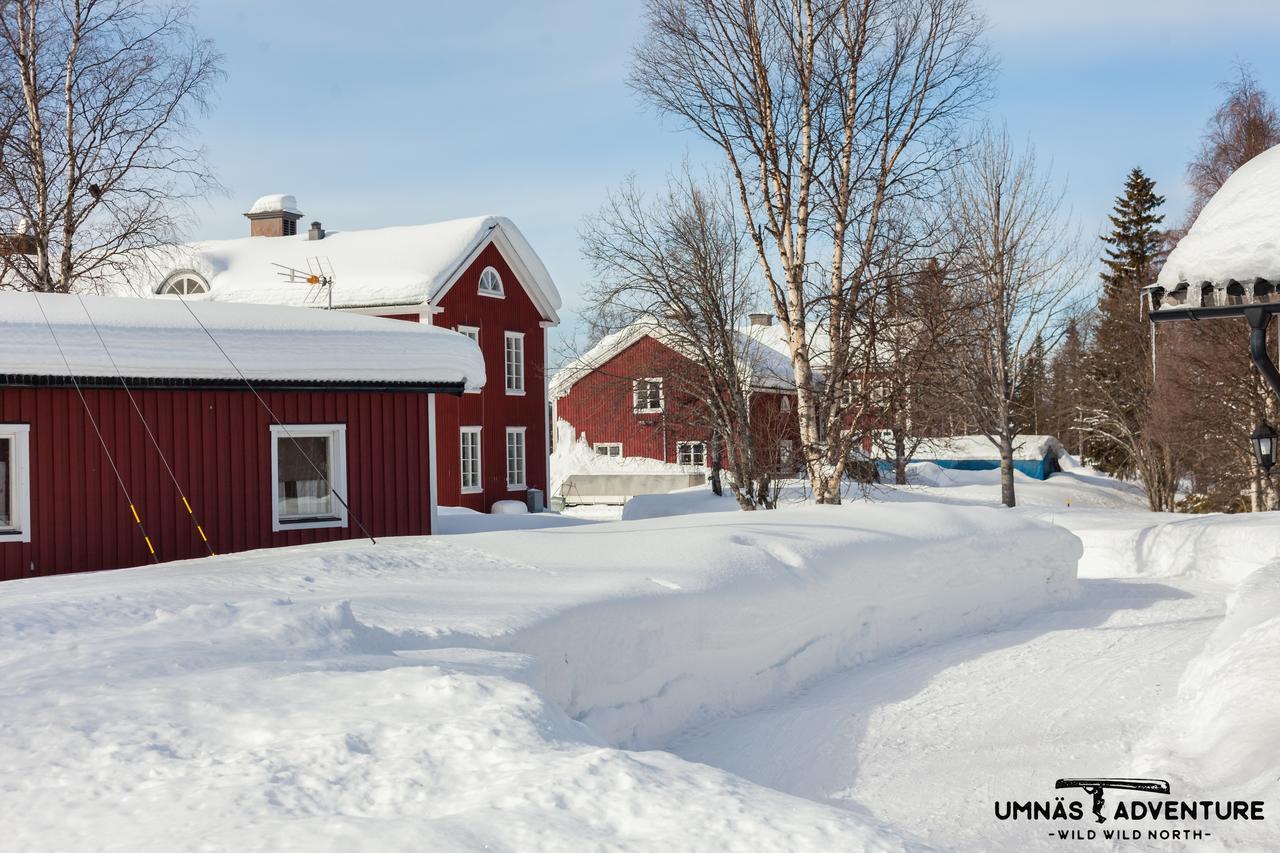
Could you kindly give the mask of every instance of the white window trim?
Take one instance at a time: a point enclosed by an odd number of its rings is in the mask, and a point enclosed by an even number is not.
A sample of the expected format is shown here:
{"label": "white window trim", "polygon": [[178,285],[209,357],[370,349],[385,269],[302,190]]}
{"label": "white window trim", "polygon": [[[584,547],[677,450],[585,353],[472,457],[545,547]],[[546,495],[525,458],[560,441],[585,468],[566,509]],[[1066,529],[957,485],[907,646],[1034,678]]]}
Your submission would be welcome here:
{"label": "white window trim", "polygon": [[29,432],[31,427],[26,424],[0,424],[0,438],[11,439],[13,443],[13,469],[10,480],[13,491],[11,498],[14,526],[0,531],[0,542],[15,542],[30,543],[31,537]]}
{"label": "white window trim", "polygon": [[[597,455],[602,455],[608,458],[625,458],[623,452],[623,442],[598,442],[593,445],[593,449]],[[600,454],[599,451],[602,448],[610,448],[612,447],[618,448],[618,452],[617,456],[613,456],[606,454]]]}
{"label": "white window trim", "polygon": [[[688,467],[707,467],[708,461],[707,441],[700,439],[694,439],[692,440],[678,440],[676,443],[676,460],[677,464],[684,465]],[[680,461],[681,457],[681,447],[696,444],[702,446],[703,463],[700,466],[696,463],[684,463]]]}
{"label": "white window trim", "polygon": [[[483,457],[482,426],[462,426],[459,430],[459,485],[462,494],[478,494],[484,492],[483,477]],[[462,442],[461,435],[474,433],[476,437],[476,474],[477,486],[465,486],[462,481],[463,470],[462,459]]]}
{"label": "white window trim", "polygon": [[[295,530],[348,527],[347,467],[346,424],[274,424],[270,426],[271,440],[272,520],[272,532]],[[329,437],[330,488],[335,497],[335,516],[331,518],[295,521],[281,521],[279,514],[279,499],[278,448],[279,440],[306,437]]]}
{"label": "white window trim", "polygon": [[165,278],[160,286],[156,288],[156,294],[162,296],[176,296],[177,294],[167,292],[169,287],[178,280],[187,278],[194,279],[202,288],[200,292],[182,294],[183,299],[193,296],[200,297],[207,296],[210,290],[208,281],[202,274],[190,269],[176,270]]}
{"label": "white window trim", "polygon": [[[513,396],[525,396],[527,385],[526,379],[527,365],[524,342],[525,333],[506,331],[504,335],[504,348],[503,352],[504,366],[504,386],[506,395]],[[519,340],[520,344],[519,350],[520,354],[520,369],[519,374],[520,386],[517,390],[509,387],[507,371],[507,347],[510,340]]]}
{"label": "white window trim", "polygon": [[[473,339],[478,347],[480,344],[479,338],[480,332],[480,327],[461,324],[455,327],[457,332],[466,335],[470,337],[474,335]],[[482,388],[467,389],[465,393],[472,394],[478,394],[482,392]]]}
{"label": "white window trim", "polygon": [[[659,413],[664,412],[665,402],[665,391],[663,379],[660,377],[647,377],[633,380],[633,411],[638,414]],[[658,406],[655,408],[641,408],[640,405],[638,383],[642,382],[653,383],[657,385],[658,395]]]}
{"label": "white window trim", "polygon": [[[478,280],[477,291],[479,295],[488,297],[501,299],[505,298],[505,284],[500,273],[492,266],[487,266],[482,271]],[[479,284],[490,271],[497,277],[498,283],[498,290],[489,290],[482,288]]]}
{"label": "white window trim", "polygon": [[[504,452],[506,472],[507,491],[513,492],[527,489],[528,473],[528,460],[527,427],[506,427],[506,440],[504,444]],[[514,434],[519,434],[521,438],[521,478],[519,483],[511,483],[510,452],[510,437]]]}

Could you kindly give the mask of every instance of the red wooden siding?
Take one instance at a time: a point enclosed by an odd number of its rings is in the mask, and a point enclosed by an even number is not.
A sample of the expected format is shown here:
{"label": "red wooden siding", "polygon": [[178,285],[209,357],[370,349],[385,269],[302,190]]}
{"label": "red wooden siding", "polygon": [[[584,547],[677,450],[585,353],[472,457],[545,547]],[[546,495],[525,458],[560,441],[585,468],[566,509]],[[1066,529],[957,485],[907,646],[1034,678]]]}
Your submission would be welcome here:
{"label": "red wooden siding", "polygon": [[[573,425],[576,435],[584,435],[589,443],[621,443],[623,456],[652,458],[676,463],[678,443],[686,441],[709,441],[707,425],[709,418],[705,403],[681,391],[682,380],[697,368],[689,359],[649,336],[643,337],[576,382],[567,394],[556,402],[556,416]],[[752,439],[758,452],[775,453],[781,439],[799,439],[794,396],[761,391],[752,396]],[[633,380],[645,378],[663,378],[664,411],[660,413],[638,413],[634,411]],[[790,400],[791,412],[782,410],[782,400]]]}
{"label": "red wooden siding", "polygon": [[[508,491],[506,484],[506,427],[526,427],[526,481],[528,488],[547,489],[546,450],[547,435],[544,331],[540,324],[544,319],[493,243],[488,244],[440,301],[441,312],[433,316],[432,324],[455,330],[459,325],[478,327],[480,344],[485,360],[487,379],[483,392],[455,397],[437,397],[436,410],[439,504],[486,511],[499,499],[526,499],[526,490]],[[459,430],[462,426],[481,426],[481,468],[483,493],[461,494]],[[504,332],[524,333],[525,395],[507,395],[505,389]],[[478,294],[478,282],[483,269],[492,265],[503,279],[504,297],[500,299]]]}
{"label": "red wooden siding", "polygon": [[[568,394],[556,402],[556,415],[574,426],[579,435],[584,434],[591,444],[621,442],[623,455],[650,458],[675,462],[677,442],[708,439],[701,403],[678,392],[678,376],[691,368],[691,362],[665,345],[646,335],[573,385]],[[634,411],[633,382],[636,378],[660,378],[664,380],[664,411],[660,413],[638,413]]]}
{"label": "red wooden siding", "polygon": [[[376,536],[429,534],[431,467],[428,440],[428,394],[422,393],[264,391],[263,398],[285,424],[334,423],[347,424],[347,498],[352,516],[347,527],[272,532],[270,417],[249,391],[141,390],[134,394],[217,553],[362,537],[355,516]],[[149,563],[147,551],[74,388],[0,388],[0,423],[30,424],[31,543],[0,542],[0,580]],[[85,395],[162,561],[205,556],[205,550],[181,504],[179,495],[122,390],[85,390]]]}

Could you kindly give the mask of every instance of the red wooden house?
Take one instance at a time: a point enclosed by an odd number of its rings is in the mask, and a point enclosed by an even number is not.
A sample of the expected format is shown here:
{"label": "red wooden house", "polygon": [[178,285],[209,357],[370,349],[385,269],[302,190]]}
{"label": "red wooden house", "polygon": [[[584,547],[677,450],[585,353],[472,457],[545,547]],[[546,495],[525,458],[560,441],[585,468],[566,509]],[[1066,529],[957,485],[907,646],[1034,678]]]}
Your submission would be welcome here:
{"label": "red wooden house", "polygon": [[129,566],[258,548],[353,538],[431,533],[434,464],[432,414],[437,394],[453,399],[484,383],[484,365],[477,347],[461,335],[421,325],[292,309],[165,302],[9,292],[0,296],[0,579]]}
{"label": "red wooden house", "polygon": [[[572,425],[576,436],[585,437],[598,454],[616,457],[643,457],[671,463],[704,467],[711,461],[709,419],[706,404],[685,390],[698,367],[656,323],[637,323],[601,340],[596,346],[552,377],[553,416]],[[795,395],[784,345],[765,315],[752,315],[752,325],[740,331],[752,363],[743,368],[751,373],[753,436],[758,450],[776,459],[780,470],[790,470],[799,433],[794,413]]]}
{"label": "red wooden house", "polygon": [[[153,254],[114,289],[122,295],[218,302],[245,302],[331,309],[446,327],[472,337],[480,345],[490,382],[458,398],[440,398],[435,412],[439,464],[434,495],[441,504],[486,511],[499,500],[525,500],[529,489],[547,490],[549,445],[546,379],[547,329],[559,323],[560,296],[544,265],[514,224],[503,217],[487,216],[416,226],[328,232],[316,221],[303,233],[296,227],[302,216],[292,195],[277,195],[260,198],[248,213],[251,237],[199,243]],[[321,284],[306,281],[313,270]]]}

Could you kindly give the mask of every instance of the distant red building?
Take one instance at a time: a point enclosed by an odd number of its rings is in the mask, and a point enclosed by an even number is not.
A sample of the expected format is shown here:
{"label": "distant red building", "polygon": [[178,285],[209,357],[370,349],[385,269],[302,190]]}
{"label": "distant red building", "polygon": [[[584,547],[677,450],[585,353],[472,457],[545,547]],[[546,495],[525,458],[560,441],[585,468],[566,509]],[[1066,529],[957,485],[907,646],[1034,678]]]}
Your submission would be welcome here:
{"label": "distant red building", "polygon": [[433,521],[433,408],[436,399],[453,399],[484,380],[483,362],[475,345],[453,332],[374,319],[288,309],[192,303],[190,312],[177,302],[139,303],[123,299],[0,293],[0,580],[119,567],[253,549],[343,539],[431,533]]}
{"label": "distant red building", "polygon": [[[697,365],[667,341],[659,326],[639,323],[607,337],[572,364],[557,373],[551,383],[554,417],[572,425],[576,436],[584,437],[600,455],[646,458],[702,467],[712,460],[710,418],[706,403],[689,394],[687,377],[697,373]],[[794,453],[798,440],[794,390],[786,376],[790,366],[777,348],[776,330],[757,316],[754,326],[742,333],[748,339],[762,345],[755,350],[769,355],[753,364],[752,429],[758,449],[784,469],[794,464]]]}
{"label": "distant red building", "polygon": [[[176,293],[191,301],[242,302],[324,308],[440,326],[475,338],[484,355],[489,383],[457,399],[440,397],[435,408],[438,465],[434,497],[440,504],[486,511],[499,500],[525,500],[529,489],[547,490],[550,443],[547,418],[547,330],[559,323],[560,296],[544,265],[513,223],[503,217],[485,216],[425,225],[328,232],[316,221],[305,232],[297,227],[302,216],[292,195],[272,195],[257,200],[248,213],[251,237],[198,243],[159,253],[115,289],[123,295],[173,299]],[[305,277],[312,272],[333,276],[332,287],[308,283]]]}

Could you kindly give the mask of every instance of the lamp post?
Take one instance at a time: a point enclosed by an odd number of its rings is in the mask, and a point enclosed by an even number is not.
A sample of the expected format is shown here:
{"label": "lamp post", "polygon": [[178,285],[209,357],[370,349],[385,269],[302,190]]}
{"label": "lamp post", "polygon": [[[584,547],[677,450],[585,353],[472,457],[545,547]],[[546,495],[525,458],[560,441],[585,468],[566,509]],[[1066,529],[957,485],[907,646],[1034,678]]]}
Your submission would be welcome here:
{"label": "lamp post", "polygon": [[[1250,297],[1240,285],[1233,283],[1225,289],[1212,288],[1207,285],[1201,289],[1201,306],[1191,306],[1189,288],[1184,283],[1171,293],[1156,284],[1143,289],[1149,304],[1149,318],[1152,323],[1171,321],[1194,321],[1244,317],[1250,328],[1249,348],[1252,360],[1259,373],[1280,401],[1280,372],[1267,349],[1267,331],[1273,317],[1280,313],[1280,301],[1276,301],[1276,289],[1268,282],[1259,281]],[[1270,474],[1276,460],[1276,431],[1263,419],[1251,435],[1255,457],[1264,474]]]}
{"label": "lamp post", "polygon": [[1255,456],[1260,467],[1268,475],[1275,463],[1275,445],[1276,433],[1269,423],[1264,420],[1260,422],[1251,435],[1251,441],[1253,445]]}

